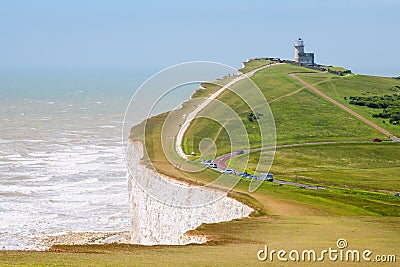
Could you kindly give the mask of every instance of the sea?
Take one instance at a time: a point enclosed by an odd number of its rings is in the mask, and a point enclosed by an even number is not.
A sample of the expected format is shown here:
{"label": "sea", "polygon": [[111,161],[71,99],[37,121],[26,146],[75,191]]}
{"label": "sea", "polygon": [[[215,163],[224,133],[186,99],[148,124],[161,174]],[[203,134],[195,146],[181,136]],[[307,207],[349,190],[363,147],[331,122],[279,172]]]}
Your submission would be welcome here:
{"label": "sea", "polygon": [[140,84],[155,71],[148,70],[125,69],[121,70],[93,69],[15,69],[0,71],[0,250],[42,250],[47,248],[42,242],[44,237],[69,232],[116,232],[129,230],[130,222],[127,183],[127,170],[125,164],[121,130],[125,111],[131,97]]}
{"label": "sea", "polygon": [[[127,139],[130,127],[140,122],[148,116],[158,114],[181,106],[182,102],[187,101],[200,84],[197,82],[181,84],[170,91],[170,81],[180,80],[181,73],[172,71],[160,75],[163,79],[154,78],[157,82],[140,86],[161,69],[0,69],[0,250],[43,250],[49,247],[44,241],[48,237],[69,233],[104,232],[125,232],[130,230],[130,206],[128,198],[127,168],[125,162]],[[189,73],[197,73],[193,70],[206,70],[211,81],[223,75],[228,68],[218,65],[213,69],[207,64],[200,63],[200,69],[190,69]],[[169,89],[167,94],[157,95],[164,89]],[[144,106],[152,108],[150,113]]]}

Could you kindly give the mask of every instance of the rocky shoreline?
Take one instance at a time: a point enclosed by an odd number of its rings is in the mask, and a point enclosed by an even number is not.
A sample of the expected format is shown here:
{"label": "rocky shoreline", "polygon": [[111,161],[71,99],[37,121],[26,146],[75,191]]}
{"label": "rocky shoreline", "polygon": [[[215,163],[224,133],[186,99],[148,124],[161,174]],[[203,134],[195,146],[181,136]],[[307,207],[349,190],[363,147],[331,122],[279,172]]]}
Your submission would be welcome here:
{"label": "rocky shoreline", "polygon": [[59,233],[47,236],[40,241],[44,246],[49,248],[54,245],[81,245],[104,244],[116,243],[125,244],[129,244],[130,240],[129,232],[62,232],[64,233]]}

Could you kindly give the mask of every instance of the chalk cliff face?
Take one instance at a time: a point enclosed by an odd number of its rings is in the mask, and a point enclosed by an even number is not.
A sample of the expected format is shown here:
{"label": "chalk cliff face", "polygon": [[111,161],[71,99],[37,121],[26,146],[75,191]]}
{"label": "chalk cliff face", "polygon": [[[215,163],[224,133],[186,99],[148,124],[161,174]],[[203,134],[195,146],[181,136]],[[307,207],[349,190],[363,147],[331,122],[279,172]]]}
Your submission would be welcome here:
{"label": "chalk cliff face", "polygon": [[[127,161],[130,171],[128,174],[129,196],[131,208],[131,243],[137,244],[150,245],[164,244],[173,245],[182,245],[192,243],[202,243],[206,241],[205,236],[194,236],[184,235],[187,231],[195,229],[203,223],[214,223],[226,221],[248,216],[253,210],[253,209],[243,204],[216,191],[187,185],[182,183],[178,183],[161,176],[156,172],[140,164],[140,160],[143,156],[143,145],[139,142],[130,142],[128,146],[127,155]],[[167,202],[164,198],[168,198]]]}

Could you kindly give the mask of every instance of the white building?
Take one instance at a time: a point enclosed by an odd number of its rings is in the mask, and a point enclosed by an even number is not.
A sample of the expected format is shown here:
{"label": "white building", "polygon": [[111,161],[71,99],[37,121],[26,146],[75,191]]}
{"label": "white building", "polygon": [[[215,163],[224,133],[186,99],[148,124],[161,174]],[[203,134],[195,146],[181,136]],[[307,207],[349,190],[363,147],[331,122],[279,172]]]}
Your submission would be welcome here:
{"label": "white building", "polygon": [[305,44],[304,46],[304,42],[300,37],[295,44],[294,46],[295,48],[295,54],[294,61],[301,64],[312,66],[314,65],[314,53],[305,53],[304,50]]}

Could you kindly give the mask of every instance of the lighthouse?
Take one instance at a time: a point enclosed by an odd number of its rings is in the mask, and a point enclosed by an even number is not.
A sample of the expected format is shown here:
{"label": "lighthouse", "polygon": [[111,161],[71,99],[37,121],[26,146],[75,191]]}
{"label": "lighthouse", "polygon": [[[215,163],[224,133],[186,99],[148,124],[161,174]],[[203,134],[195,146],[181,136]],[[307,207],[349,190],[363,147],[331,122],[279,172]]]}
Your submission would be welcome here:
{"label": "lighthouse", "polygon": [[294,58],[295,62],[299,62],[299,54],[303,54],[304,52],[304,42],[300,37],[296,42],[294,46],[295,48],[295,56]]}
{"label": "lighthouse", "polygon": [[304,50],[304,46],[305,48],[304,42],[302,38],[299,38],[296,42],[294,46],[295,48],[295,52],[294,61],[303,65],[313,66],[314,64],[314,53],[305,53]]}

